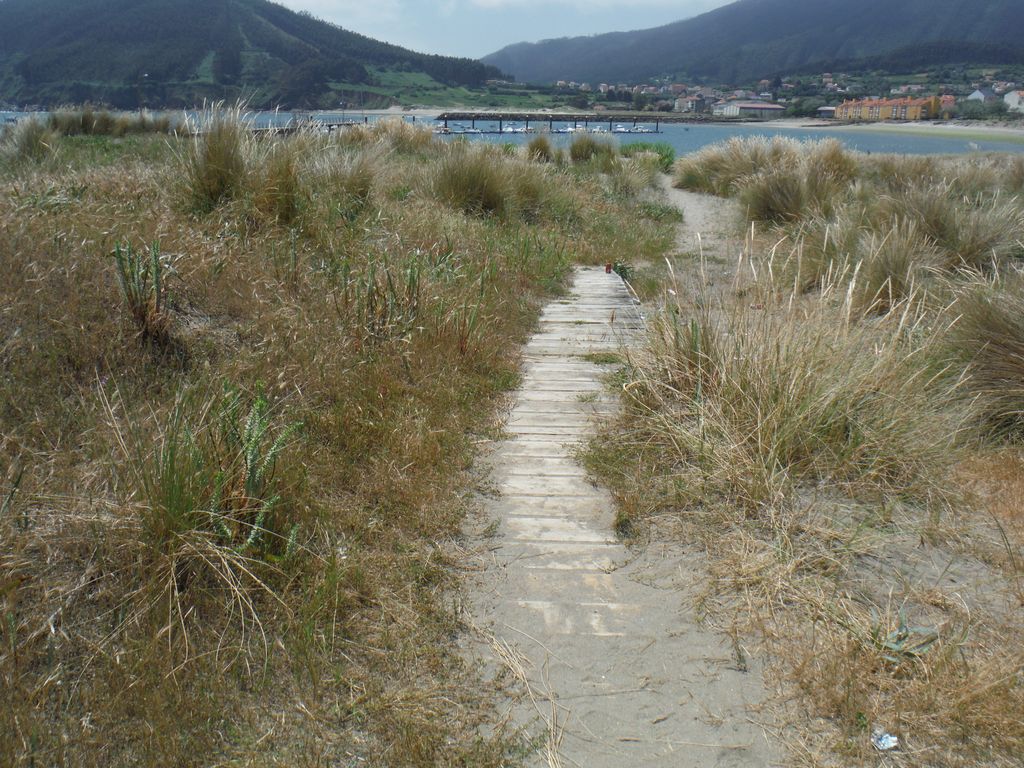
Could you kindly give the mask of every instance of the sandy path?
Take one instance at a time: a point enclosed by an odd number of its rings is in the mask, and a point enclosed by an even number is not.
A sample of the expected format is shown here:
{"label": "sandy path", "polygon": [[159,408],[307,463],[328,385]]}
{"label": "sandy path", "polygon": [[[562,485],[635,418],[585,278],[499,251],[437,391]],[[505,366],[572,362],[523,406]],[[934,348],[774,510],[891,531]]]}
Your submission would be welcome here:
{"label": "sandy path", "polygon": [[621,280],[600,269],[577,269],[571,295],[546,307],[539,330],[526,347],[525,377],[506,427],[509,436],[492,457],[498,496],[488,502],[487,516],[495,525],[471,611],[475,623],[494,638],[490,649],[496,664],[504,664],[529,685],[530,694],[511,707],[511,718],[546,745],[532,765],[601,768],[672,766],[767,766],[775,757],[749,705],[765,697],[759,675],[725,637],[700,629],[690,608],[686,590],[702,577],[695,556],[654,545],[635,557],[612,534],[613,502],[606,490],[593,486],[571,452],[588,435],[592,420],[618,407],[601,380],[607,369],[585,360],[583,354],[617,350],[639,327],[639,317]]}
{"label": "sandy path", "polygon": [[683,211],[684,220],[678,229],[676,248],[681,253],[701,254],[722,261],[733,261],[744,241],[736,233],[740,212],[739,205],[733,200],[674,188],[669,175],[662,175],[660,179],[661,189],[669,203]]}

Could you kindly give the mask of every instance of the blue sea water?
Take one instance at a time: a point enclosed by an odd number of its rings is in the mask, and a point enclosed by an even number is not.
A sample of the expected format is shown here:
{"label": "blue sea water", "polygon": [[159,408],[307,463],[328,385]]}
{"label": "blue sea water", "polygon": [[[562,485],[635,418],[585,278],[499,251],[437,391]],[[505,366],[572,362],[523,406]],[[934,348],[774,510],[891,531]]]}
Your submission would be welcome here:
{"label": "blue sea water", "polygon": [[[670,124],[661,126],[661,132],[649,134],[606,134],[623,145],[638,142],[665,142],[672,146],[679,156],[736,137],[764,136],[769,137],[780,136],[806,141],[836,138],[851,150],[869,153],[924,154],[962,154],[976,152],[995,152],[1024,153],[1024,142],[1002,141],[997,137],[959,136],[935,133],[930,135],[884,129],[831,127],[813,128],[774,127],[769,124]],[[533,137],[527,134],[480,134],[466,137],[477,141],[526,143]],[[564,134],[552,134],[556,145],[568,145],[574,137]],[[484,131],[497,129],[497,125],[477,120],[476,127]],[[562,126],[555,122],[556,129]]]}
{"label": "blue sea water", "polygon": [[[665,142],[671,145],[679,156],[739,136],[780,136],[809,141],[832,137],[837,139],[850,149],[868,153],[922,154],[963,154],[975,152],[1024,153],[1024,141],[1002,140],[998,134],[990,136],[969,135],[959,136],[948,133],[919,133],[897,130],[880,126],[876,129],[867,127],[851,128],[843,127],[798,128],[776,126],[765,124],[661,124],[660,133],[625,134],[619,133],[602,134],[623,145],[638,142]],[[474,126],[485,133],[464,135],[466,139],[500,144],[511,143],[526,144],[534,135],[519,133],[497,133],[498,122],[478,120]],[[248,116],[256,126],[286,126],[293,118],[290,112],[257,112]],[[384,117],[375,113],[315,113],[312,117],[336,121],[373,122]],[[557,146],[566,146],[572,141],[573,135],[555,132],[551,137]],[[432,127],[439,125],[432,117],[417,117],[415,122]],[[0,112],[0,125],[8,118],[24,117],[23,113]],[[571,123],[555,122],[552,127],[556,130],[571,127]],[[547,128],[546,123],[534,124],[535,129]],[[452,130],[458,130],[458,125],[450,123]],[[644,126],[651,129],[655,127],[653,122]],[[405,121],[412,122],[413,118],[405,117]],[[972,134],[969,127],[963,133]],[[513,124],[505,123],[506,128]]]}

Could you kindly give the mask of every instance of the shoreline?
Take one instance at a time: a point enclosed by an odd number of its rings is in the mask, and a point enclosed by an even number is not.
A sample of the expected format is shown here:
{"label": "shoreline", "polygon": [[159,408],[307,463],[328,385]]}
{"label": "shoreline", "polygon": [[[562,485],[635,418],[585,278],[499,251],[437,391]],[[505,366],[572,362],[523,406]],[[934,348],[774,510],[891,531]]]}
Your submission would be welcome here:
{"label": "shoreline", "polygon": [[[676,125],[745,126],[769,127],[784,130],[801,130],[927,136],[1024,144],[1024,121],[991,123],[953,121],[875,122],[837,123],[829,119],[788,117],[773,120],[755,121],[721,119],[698,120],[672,123]],[[313,110],[314,114],[340,114],[352,116],[413,118],[432,122],[445,111],[452,111],[451,107],[411,107],[393,106],[383,109]],[[637,117],[651,123],[658,121],[659,113],[638,113]],[[490,112],[508,114],[510,110],[494,108],[474,110],[480,113]],[[0,115],[25,115],[33,113],[14,110],[3,110]],[[155,112],[180,112],[183,110],[151,110]],[[559,110],[560,115],[572,112]],[[269,112],[272,110],[253,110],[257,112]]]}
{"label": "shoreline", "polygon": [[818,129],[858,133],[863,132],[914,135],[940,136],[970,140],[974,138],[985,140],[997,140],[1015,143],[1024,143],[1024,123],[1016,125],[1005,123],[995,124],[947,121],[925,121],[901,123],[885,122],[833,124],[828,121],[787,121],[785,127],[809,129]]}

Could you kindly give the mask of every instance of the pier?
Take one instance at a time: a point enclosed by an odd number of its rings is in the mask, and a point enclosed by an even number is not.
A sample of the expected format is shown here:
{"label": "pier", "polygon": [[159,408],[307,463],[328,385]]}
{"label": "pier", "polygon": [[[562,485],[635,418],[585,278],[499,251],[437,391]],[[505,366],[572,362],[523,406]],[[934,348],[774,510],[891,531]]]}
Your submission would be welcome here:
{"label": "pier", "polygon": [[[672,122],[693,122],[693,118],[686,119],[666,113],[606,112],[572,112],[564,113],[546,112],[448,111],[439,115],[435,120],[444,126],[438,129],[442,132],[464,133],[468,130],[451,129],[450,123],[469,123],[468,132],[485,134],[499,134],[517,132],[535,132],[531,125],[544,127],[549,132],[563,132],[590,131],[592,125],[598,130],[617,133],[661,133],[661,124]],[[497,130],[477,130],[476,125],[477,121],[497,124]],[[523,124],[523,130],[513,131],[506,129],[506,123]],[[555,130],[554,123],[571,124],[572,128]]]}

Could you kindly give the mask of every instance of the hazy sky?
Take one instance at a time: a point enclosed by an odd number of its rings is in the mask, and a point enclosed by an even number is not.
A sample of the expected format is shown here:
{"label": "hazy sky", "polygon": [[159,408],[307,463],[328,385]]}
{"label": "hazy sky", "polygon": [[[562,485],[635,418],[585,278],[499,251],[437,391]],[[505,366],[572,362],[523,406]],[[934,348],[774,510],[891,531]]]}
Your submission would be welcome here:
{"label": "hazy sky", "polygon": [[292,9],[308,11],[318,17],[359,33],[424,52],[475,57],[483,56],[511,43],[559,37],[646,28],[690,17],[732,1],[728,0],[439,0],[432,2],[425,0],[276,0]]}

